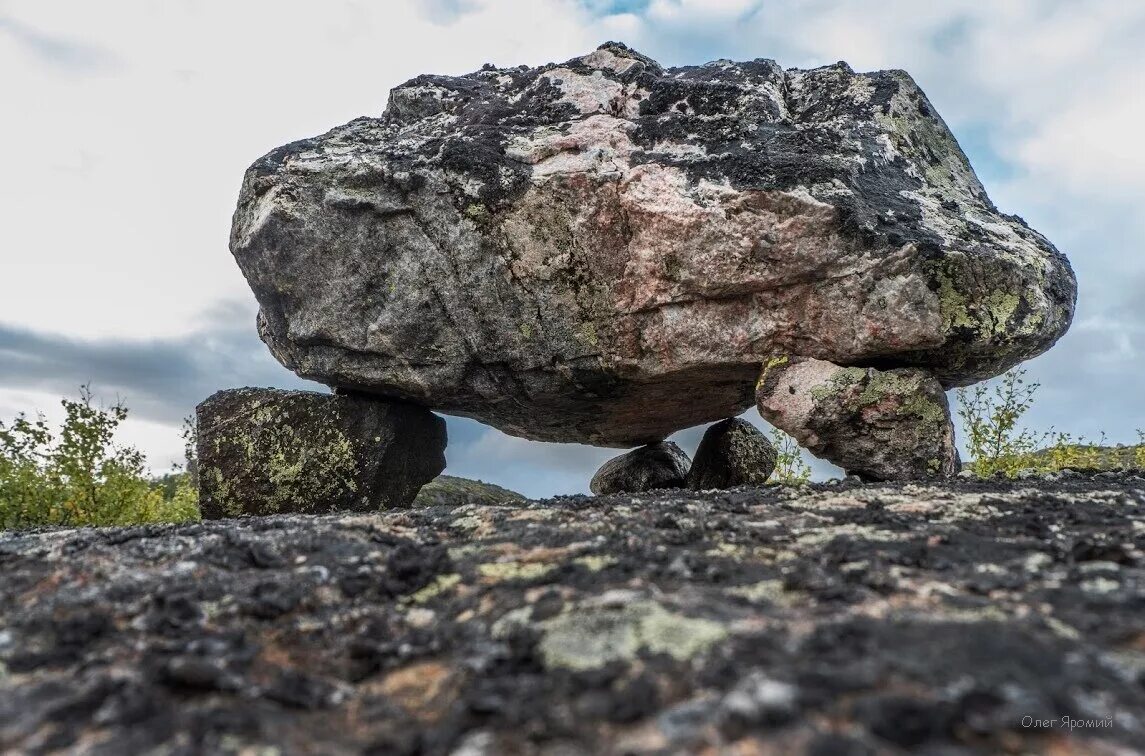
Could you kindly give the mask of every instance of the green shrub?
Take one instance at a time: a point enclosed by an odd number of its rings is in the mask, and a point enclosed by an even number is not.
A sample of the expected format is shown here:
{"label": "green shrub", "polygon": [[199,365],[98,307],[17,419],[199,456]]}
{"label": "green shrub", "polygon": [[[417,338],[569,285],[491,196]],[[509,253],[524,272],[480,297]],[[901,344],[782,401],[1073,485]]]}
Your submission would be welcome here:
{"label": "green shrub", "polygon": [[1039,434],[1020,426],[1021,417],[1032,407],[1040,383],[1026,383],[1024,369],[1016,368],[1003,375],[993,387],[981,384],[969,389],[958,389],[959,415],[963,421],[970,461],[966,467],[976,474],[984,477],[999,473],[1012,477],[1022,470],[1053,471],[1065,469],[1116,469],[1132,467],[1145,467],[1145,434],[1137,432],[1142,442],[1139,446],[1108,448],[1104,432],[1097,443],[1052,430]]}
{"label": "green shrub", "polygon": [[802,485],[809,482],[811,475],[811,468],[804,462],[800,447],[794,438],[777,428],[771,428],[771,440],[777,451],[777,459],[775,469],[768,482],[787,485]]}
{"label": "green shrub", "polygon": [[189,474],[160,485],[146,477],[146,460],[140,451],[113,443],[116,430],[129,414],[122,401],[108,408],[96,406],[89,388],[81,387],[79,400],[62,399],[66,419],[54,435],[41,414],[31,420],[23,413],[7,424],[0,422],[0,529],[44,525],[119,525],[150,522],[176,522],[198,518],[197,492]]}
{"label": "green shrub", "polygon": [[1030,408],[1040,383],[1025,383],[1025,369],[1016,368],[1003,375],[1000,381],[991,388],[985,384],[979,384],[969,389],[959,389],[957,395],[959,406],[958,413],[963,422],[970,459],[969,469],[981,477],[1000,472],[1011,476],[1024,467],[1024,460],[1052,437],[1050,433],[1039,435],[1018,426],[1020,419]]}

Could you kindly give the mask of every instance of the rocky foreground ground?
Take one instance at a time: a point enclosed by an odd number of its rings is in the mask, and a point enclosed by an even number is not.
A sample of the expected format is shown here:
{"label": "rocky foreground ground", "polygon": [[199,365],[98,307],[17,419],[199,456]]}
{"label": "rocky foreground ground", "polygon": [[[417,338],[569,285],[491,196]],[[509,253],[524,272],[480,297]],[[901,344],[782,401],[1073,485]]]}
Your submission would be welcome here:
{"label": "rocky foreground ground", "polygon": [[488,503],[441,493],[429,507],[375,515],[281,516],[174,526],[0,534],[0,752],[169,753],[770,753],[971,752],[1138,753],[1145,741],[1145,479],[1124,472],[1006,481],[959,480],[944,485],[826,485]]}

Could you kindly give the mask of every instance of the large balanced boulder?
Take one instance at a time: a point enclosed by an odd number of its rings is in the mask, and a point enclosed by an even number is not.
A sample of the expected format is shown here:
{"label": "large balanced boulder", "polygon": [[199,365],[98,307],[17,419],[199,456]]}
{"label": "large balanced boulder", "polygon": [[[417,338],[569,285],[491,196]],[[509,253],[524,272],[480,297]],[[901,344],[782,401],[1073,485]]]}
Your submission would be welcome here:
{"label": "large balanced boulder", "polygon": [[689,487],[701,490],[731,488],[746,485],[763,485],[774,471],[778,455],[777,449],[760,430],[750,423],[740,418],[730,418],[713,425],[707,429],[696,451],[688,475],[687,483]]}
{"label": "large balanced boulder", "polygon": [[445,468],[446,425],[442,419],[422,407],[368,397],[256,388],[219,391],[196,407],[200,510],[206,519],[282,513],[320,513],[343,510],[372,511],[411,504],[421,488]]}
{"label": "large balanced boulder", "polygon": [[622,45],[611,43],[564,64],[484,70],[463,76],[422,75],[392,90],[386,112],[274,150],[253,164],[245,176],[231,234],[231,250],[260,303],[259,333],[280,362],[304,377],[464,414],[525,438],[627,446],[658,441],[678,429],[737,415],[749,406],[761,363],[781,353],[840,363],[925,368],[947,388],[991,377],[1053,345],[1071,322],[1077,285],[1067,260],[1043,236],[993,206],[951,133],[916,83],[902,70],[858,74],[842,63],[811,70],[785,70],[770,59],[667,69]]}
{"label": "large balanced boulder", "polygon": [[638,493],[661,489],[681,488],[686,484],[690,461],[686,453],[675,443],[665,441],[638,448],[609,460],[601,466],[590,481],[590,490],[597,495],[621,493]]}

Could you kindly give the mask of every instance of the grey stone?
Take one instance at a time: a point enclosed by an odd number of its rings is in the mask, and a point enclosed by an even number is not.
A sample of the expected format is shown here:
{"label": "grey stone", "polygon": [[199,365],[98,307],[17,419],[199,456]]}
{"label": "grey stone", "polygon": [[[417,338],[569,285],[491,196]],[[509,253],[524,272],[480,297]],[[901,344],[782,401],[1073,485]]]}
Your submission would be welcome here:
{"label": "grey stone", "polygon": [[446,428],[443,420],[420,406],[368,397],[256,388],[219,391],[196,407],[200,509],[205,519],[281,513],[320,513],[343,510],[372,511],[411,504],[421,487],[441,472],[445,465]]}
{"label": "grey stone", "polygon": [[1068,328],[1077,287],[1067,259],[1019,218],[996,210],[947,127],[914,81],[904,71],[855,72],[842,63],[811,70],[787,69],[767,59],[668,69],[614,42],[585,56],[536,68],[489,68],[464,76],[422,75],[392,90],[386,112],[274,150],[254,163],[245,175],[231,234],[231,250],[260,303],[259,332],[277,359],[303,377],[466,415],[527,438],[625,447],[662,440],[674,431],[736,415],[750,406],[759,366],[778,353],[850,364],[927,368],[946,388],[986,379],[1049,348]]}
{"label": "grey stone", "polygon": [[698,490],[724,489],[745,485],[763,485],[774,470],[777,459],[777,450],[760,430],[747,421],[737,418],[730,418],[715,424],[707,429],[694,456],[688,476],[688,486]]}
{"label": "grey stone", "polygon": [[590,482],[590,490],[597,495],[621,493],[639,493],[657,489],[680,488],[685,486],[689,469],[689,457],[673,442],[662,442],[638,448],[609,460],[600,467]]}
{"label": "grey stone", "polygon": [[867,480],[892,480],[954,476],[960,467],[947,398],[938,380],[927,371],[916,369],[877,370],[873,368],[843,367],[821,360],[797,358],[778,358],[767,364],[757,387],[758,409],[767,421],[790,434],[809,451]]}
{"label": "grey stone", "polygon": [[798,688],[788,683],[771,679],[758,670],[746,675],[721,701],[718,714],[721,732],[732,741],[737,740],[749,731],[758,727],[774,727],[782,725],[793,719],[798,714]]}

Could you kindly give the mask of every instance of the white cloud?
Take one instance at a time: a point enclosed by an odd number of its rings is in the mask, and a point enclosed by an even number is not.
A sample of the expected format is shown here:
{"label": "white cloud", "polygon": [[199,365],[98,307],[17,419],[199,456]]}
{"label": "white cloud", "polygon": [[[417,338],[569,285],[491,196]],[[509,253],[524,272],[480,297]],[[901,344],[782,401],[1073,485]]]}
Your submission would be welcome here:
{"label": "white cloud", "polygon": [[[381,114],[391,87],[422,72],[465,73],[488,61],[541,63],[570,57],[599,43],[588,30],[588,13],[569,0],[520,0],[456,4],[459,15],[452,22],[412,1],[379,3],[274,1],[153,3],[146,0],[111,0],[102,3],[19,0],[5,4],[0,16],[30,34],[69,42],[31,48],[0,28],[0,99],[4,104],[0,142],[6,145],[0,200],[4,229],[1,250],[6,280],[20,281],[0,297],[0,321],[82,336],[152,336],[186,332],[198,312],[213,299],[250,296],[226,248],[232,211],[245,166],[272,148],[365,114]],[[55,65],[72,48],[107,52],[117,65],[88,68]]]}
{"label": "white cloud", "polygon": [[821,65],[844,59],[857,69],[903,68],[913,73],[953,126],[987,123],[997,150],[1021,171],[1040,178],[1053,175],[1075,191],[1108,192],[1110,185],[1145,193],[1145,142],[1135,137],[1145,104],[1140,95],[1145,79],[1145,60],[1138,54],[1145,39],[1145,5],[1109,0],[1064,3],[1051,0],[1014,0],[1002,3],[956,0],[934,3],[899,0],[819,2],[724,0],[714,5],[706,0],[657,0],[631,30],[632,43],[667,61],[696,63],[689,39],[702,35],[708,56],[745,58],[773,57],[786,66]]}

